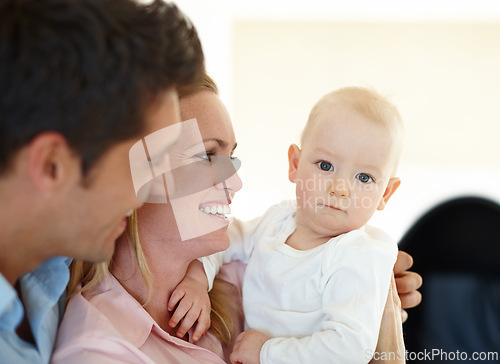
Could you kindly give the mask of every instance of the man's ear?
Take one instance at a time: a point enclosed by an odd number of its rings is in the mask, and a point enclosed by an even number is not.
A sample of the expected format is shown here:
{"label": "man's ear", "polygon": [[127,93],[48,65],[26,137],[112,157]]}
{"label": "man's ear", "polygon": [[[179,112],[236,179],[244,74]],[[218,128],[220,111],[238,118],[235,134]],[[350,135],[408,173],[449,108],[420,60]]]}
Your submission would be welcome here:
{"label": "man's ear", "polygon": [[300,148],[295,144],[292,144],[289,148],[288,152],[289,170],[289,180],[293,183],[295,183],[297,176],[297,171],[301,152]]}
{"label": "man's ear", "polygon": [[377,210],[383,210],[385,207],[387,203],[390,198],[401,184],[401,182],[400,178],[396,177],[391,177],[393,178],[390,178],[387,186],[380,202],[377,208]]}
{"label": "man's ear", "polygon": [[33,183],[37,189],[45,193],[50,193],[60,189],[68,179],[74,171],[80,169],[80,162],[68,145],[66,139],[60,133],[54,132],[44,132],[39,134],[29,143],[27,151],[29,174]]}

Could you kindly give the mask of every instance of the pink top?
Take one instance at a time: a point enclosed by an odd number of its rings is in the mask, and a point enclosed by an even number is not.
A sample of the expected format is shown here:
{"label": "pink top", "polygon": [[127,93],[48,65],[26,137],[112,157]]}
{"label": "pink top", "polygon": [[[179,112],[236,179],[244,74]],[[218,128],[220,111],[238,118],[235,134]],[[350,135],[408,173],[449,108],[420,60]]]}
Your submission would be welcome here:
{"label": "pink top", "polygon": [[[62,322],[58,332],[52,363],[177,363],[181,364],[200,363],[224,363],[222,346],[214,336],[208,332],[195,344],[180,339],[165,332],[153,319],[148,313],[122,286],[111,274],[110,279],[106,279],[95,288],[85,293],[76,295],[70,299]],[[241,268],[241,272],[235,273],[239,276],[244,272]],[[233,275],[231,281],[235,280]]]}

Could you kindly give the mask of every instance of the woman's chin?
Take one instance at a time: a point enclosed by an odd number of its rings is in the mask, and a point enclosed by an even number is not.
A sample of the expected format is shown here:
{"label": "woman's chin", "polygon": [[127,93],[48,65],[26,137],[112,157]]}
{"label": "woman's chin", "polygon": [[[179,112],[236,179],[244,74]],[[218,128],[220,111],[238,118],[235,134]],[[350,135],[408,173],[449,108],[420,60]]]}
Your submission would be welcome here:
{"label": "woman's chin", "polygon": [[207,247],[209,246],[211,251],[212,252],[208,254],[213,254],[222,251],[226,250],[230,245],[230,241],[229,237],[227,233],[227,226],[210,233],[201,238],[206,241],[204,243]]}

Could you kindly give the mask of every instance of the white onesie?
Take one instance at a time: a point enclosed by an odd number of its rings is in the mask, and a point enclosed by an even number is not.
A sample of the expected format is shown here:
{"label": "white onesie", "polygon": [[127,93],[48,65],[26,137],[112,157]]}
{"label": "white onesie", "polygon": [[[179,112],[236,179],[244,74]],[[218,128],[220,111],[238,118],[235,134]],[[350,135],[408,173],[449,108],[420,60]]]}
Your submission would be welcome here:
{"label": "white onesie", "polygon": [[260,355],[261,363],[357,363],[368,362],[376,347],[381,320],[387,298],[392,271],[397,255],[397,245],[381,230],[368,226],[334,237],[324,244],[309,250],[297,250],[284,243],[296,228],[294,203],[282,203],[271,208],[262,216],[248,222],[234,221],[229,228],[231,244],[227,250],[202,259],[210,283],[222,264],[235,260],[247,263],[243,284],[243,302],[246,328],[256,329],[271,337],[263,346]]}

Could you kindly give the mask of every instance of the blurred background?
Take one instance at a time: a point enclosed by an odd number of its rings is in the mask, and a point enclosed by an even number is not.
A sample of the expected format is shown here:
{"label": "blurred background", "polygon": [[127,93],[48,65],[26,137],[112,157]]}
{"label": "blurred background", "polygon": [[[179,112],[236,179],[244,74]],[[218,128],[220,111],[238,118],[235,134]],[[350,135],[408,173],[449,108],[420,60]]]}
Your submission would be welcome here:
{"label": "blurred background", "polygon": [[500,132],[500,2],[495,0],[463,1],[450,0],[409,2],[405,1],[283,1],[177,0],[178,4],[197,26],[207,59],[207,69],[221,88],[221,96],[231,113],[238,141],[237,156],[242,160],[241,177],[245,185],[232,204],[233,216],[246,219],[259,215],[275,202],[294,198],[294,187],[287,179],[287,148],[292,143],[296,143],[312,106],[325,93],[343,86],[355,85],[372,87],[390,99],[399,109],[405,122],[406,138],[399,174],[403,182],[386,209],[376,214],[370,223],[383,228],[398,240],[419,215],[435,204],[452,196],[466,194],[486,196],[500,202],[500,153],[498,149]]}

